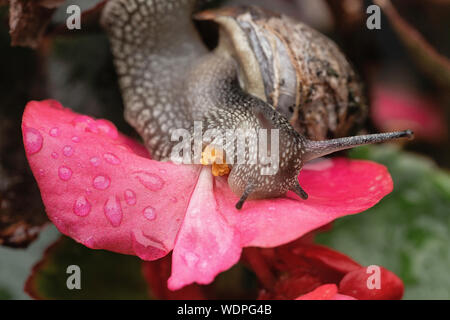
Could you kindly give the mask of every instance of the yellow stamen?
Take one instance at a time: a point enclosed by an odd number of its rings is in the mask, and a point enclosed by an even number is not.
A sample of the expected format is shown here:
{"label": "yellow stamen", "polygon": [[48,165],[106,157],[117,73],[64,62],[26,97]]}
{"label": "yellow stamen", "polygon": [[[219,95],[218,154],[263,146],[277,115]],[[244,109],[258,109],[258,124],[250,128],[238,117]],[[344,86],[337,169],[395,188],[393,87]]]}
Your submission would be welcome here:
{"label": "yellow stamen", "polygon": [[202,165],[212,165],[212,174],[215,176],[222,176],[227,174],[231,171],[230,170],[229,166],[225,163],[223,154],[222,150],[217,150],[213,147],[207,146],[203,152],[202,151],[202,156],[201,161]]}

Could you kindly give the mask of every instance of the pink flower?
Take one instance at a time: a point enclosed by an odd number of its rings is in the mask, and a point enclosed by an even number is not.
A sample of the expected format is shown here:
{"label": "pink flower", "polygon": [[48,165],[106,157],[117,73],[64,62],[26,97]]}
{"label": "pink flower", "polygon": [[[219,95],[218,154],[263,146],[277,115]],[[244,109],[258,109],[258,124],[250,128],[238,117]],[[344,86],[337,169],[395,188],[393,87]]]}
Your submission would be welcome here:
{"label": "pink flower", "polygon": [[405,89],[391,89],[380,86],[374,90],[373,95],[374,99],[372,104],[371,115],[375,125],[381,130],[386,132],[406,127],[410,128],[414,132],[417,137],[425,140],[438,142],[446,139],[448,132],[447,126],[443,112],[430,100]]}
{"label": "pink flower", "polygon": [[392,180],[385,167],[368,161],[352,161],[341,158],[316,162],[305,167],[299,178],[310,197],[305,202],[290,192],[285,198],[250,201],[239,212],[234,206],[238,199],[227,186],[226,177],[213,178],[208,167],[180,165],[152,160],[145,149],[133,140],[118,133],[114,125],[105,120],[96,120],[64,108],[57,101],[48,100],[40,102],[31,101],[25,109],[22,126],[25,149],[30,166],[38,183],[48,216],[62,233],[93,249],[104,249],[125,254],[137,255],[144,260],[157,260],[173,250],[171,276],[168,281],[169,288],[175,290],[191,283],[209,284],[219,272],[229,269],[238,261],[243,247],[275,247],[289,242],[342,216],[363,211],[374,205],[392,190]]}

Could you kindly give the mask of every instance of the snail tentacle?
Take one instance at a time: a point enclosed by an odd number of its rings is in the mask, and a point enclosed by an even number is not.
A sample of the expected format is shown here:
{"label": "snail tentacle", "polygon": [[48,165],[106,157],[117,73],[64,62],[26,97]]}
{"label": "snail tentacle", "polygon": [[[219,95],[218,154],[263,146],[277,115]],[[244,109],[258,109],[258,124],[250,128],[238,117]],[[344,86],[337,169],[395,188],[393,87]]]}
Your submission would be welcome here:
{"label": "snail tentacle", "polygon": [[347,137],[321,141],[315,141],[307,140],[303,147],[305,148],[304,161],[307,162],[317,158],[325,156],[332,153],[364,145],[379,143],[404,138],[413,139],[414,133],[410,130],[404,130],[406,131],[384,133]]}

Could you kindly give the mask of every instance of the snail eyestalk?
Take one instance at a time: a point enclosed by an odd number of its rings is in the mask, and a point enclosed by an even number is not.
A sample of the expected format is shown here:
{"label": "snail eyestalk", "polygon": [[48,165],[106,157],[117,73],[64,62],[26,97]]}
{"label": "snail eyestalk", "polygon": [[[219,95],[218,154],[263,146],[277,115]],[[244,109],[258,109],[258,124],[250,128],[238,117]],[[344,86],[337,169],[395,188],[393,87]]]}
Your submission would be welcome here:
{"label": "snail eyestalk", "polygon": [[410,140],[414,138],[414,133],[410,130],[405,130],[405,131],[375,134],[355,136],[321,141],[316,141],[308,140],[305,144],[305,152],[303,160],[307,162],[317,158],[322,157],[335,152],[352,148],[359,146],[372,144],[405,138]]}
{"label": "snail eyestalk", "polygon": [[298,195],[301,199],[306,200],[308,199],[308,195],[302,188],[298,182],[297,180],[295,187],[290,191],[292,191]]}
{"label": "snail eyestalk", "polygon": [[237,202],[235,206],[238,210],[242,209],[244,203],[252,192],[253,192],[254,186],[250,184],[249,184],[244,191],[244,192],[239,201]]}

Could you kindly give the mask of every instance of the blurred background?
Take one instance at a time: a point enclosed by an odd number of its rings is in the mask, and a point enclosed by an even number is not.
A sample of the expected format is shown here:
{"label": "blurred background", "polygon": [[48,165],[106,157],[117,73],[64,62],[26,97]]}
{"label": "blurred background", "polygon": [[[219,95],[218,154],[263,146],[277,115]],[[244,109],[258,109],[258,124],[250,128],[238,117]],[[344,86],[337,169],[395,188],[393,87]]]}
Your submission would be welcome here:
{"label": "blurred background", "polygon": [[[336,221],[331,230],[318,235],[317,241],[351,256],[364,265],[380,264],[396,273],[405,282],[405,299],[450,299],[450,142],[448,132],[450,109],[450,0],[408,0],[374,1],[382,7],[380,30],[369,30],[365,24],[369,15],[365,10],[375,2],[358,0],[234,0],[230,1],[214,1],[214,5],[256,4],[294,17],[321,31],[337,42],[364,80],[370,103],[370,116],[361,132],[377,132],[408,128],[416,131],[416,139],[408,143],[358,148],[348,153],[349,157],[374,160],[387,166],[394,180],[394,191],[368,212]],[[137,137],[133,130],[125,123],[122,114],[123,108],[107,39],[98,26],[99,1],[27,0],[0,0],[0,299],[29,299],[23,288],[35,264],[43,259],[43,251],[61,236],[47,220],[38,189],[25,158],[20,127],[24,106],[30,100],[53,98],[76,111],[111,120],[124,133]],[[77,3],[85,13],[81,31],[67,31],[64,27],[67,16],[66,7]],[[221,275],[221,279],[230,277],[247,283],[253,289],[252,274],[238,266]],[[237,289],[225,287],[227,280],[218,280],[223,282],[215,297],[245,298]],[[143,286],[135,279],[137,289],[131,286],[119,296],[138,298]],[[127,256],[127,265],[139,271],[138,260]],[[85,251],[69,243],[75,255],[83,255]],[[119,261],[111,252],[104,261]],[[43,283],[42,288],[51,290],[52,284]],[[50,260],[44,263],[58,263],[58,256]],[[98,298],[104,297],[102,292],[96,292]]]}

